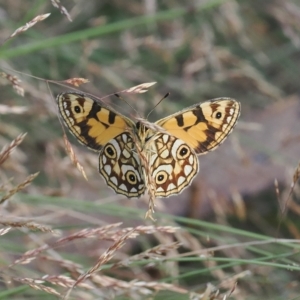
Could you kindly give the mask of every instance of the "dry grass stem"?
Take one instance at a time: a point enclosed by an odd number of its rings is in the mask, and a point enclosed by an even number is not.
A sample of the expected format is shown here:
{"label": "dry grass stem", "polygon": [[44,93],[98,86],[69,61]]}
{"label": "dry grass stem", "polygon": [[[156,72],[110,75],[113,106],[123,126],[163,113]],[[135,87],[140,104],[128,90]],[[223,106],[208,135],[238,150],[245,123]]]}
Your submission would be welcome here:
{"label": "dry grass stem", "polygon": [[236,281],[233,286],[231,290],[229,292],[227,296],[230,297],[236,289],[237,287],[238,282]]}
{"label": "dry grass stem", "polygon": [[114,228],[120,225],[122,223],[115,223],[117,224],[112,224],[102,227],[98,229],[85,229],[79,232],[65,238],[63,238],[69,240],[73,238],[88,238],[97,236],[99,238],[112,241],[116,241],[125,234],[132,232],[129,238],[135,239],[138,235],[143,234],[153,234],[158,232],[167,233],[173,233],[180,229],[180,227],[166,226],[158,226],[156,227],[152,225],[147,226],[143,226],[129,227],[115,230]]}
{"label": "dry grass stem", "polygon": [[293,174],[293,178],[291,183],[289,192],[285,202],[284,203],[284,208],[283,213],[285,212],[287,207],[289,207],[294,210],[298,210],[295,208],[298,206],[295,201],[289,201],[294,191],[296,184],[300,177],[300,162],[299,162]]}
{"label": "dry grass stem", "polygon": [[288,207],[293,205],[289,201],[291,197],[295,188],[296,183],[300,177],[300,161],[296,168],[293,174],[293,178],[291,183],[289,192],[287,197],[285,201],[284,202],[284,207],[282,211],[282,213],[286,213],[285,212],[287,208]]}
{"label": "dry grass stem", "polygon": [[111,260],[115,252],[124,246],[126,240],[130,238],[132,233],[135,231],[134,229],[120,237],[117,241],[104,252],[99,258],[94,266],[87,272],[78,278],[76,285],[80,282],[91,276],[94,273],[100,270],[101,266]]}
{"label": "dry grass stem", "polygon": [[125,242],[131,235],[135,230],[133,229],[122,236],[111,246],[100,256],[95,265],[91,268],[85,273],[80,276],[71,288],[67,293],[65,297],[66,298],[68,298],[73,288],[81,283],[91,276],[94,273],[100,270],[102,265],[108,262],[113,257],[114,253],[122,247],[124,246]]}
{"label": "dry grass stem", "polygon": [[[144,173],[144,177],[147,181],[145,183],[147,190],[149,198],[148,203],[148,209],[145,215],[146,220],[148,218],[155,222],[156,221],[153,217],[154,212],[155,214],[155,208],[154,210],[156,197],[155,195],[156,189],[156,184],[154,179],[153,176],[146,176],[146,174],[151,174],[153,173],[151,167],[148,162],[150,161],[150,154],[151,156],[150,150],[145,149],[147,150],[145,151],[139,146],[140,144],[137,140],[136,135],[132,135],[134,139],[136,145],[136,149],[140,158]],[[151,125],[148,121],[147,123]]]}
{"label": "dry grass stem", "polygon": [[178,249],[181,245],[181,243],[179,242],[172,242],[174,243],[166,244],[162,244],[147,250],[143,252],[136,255],[130,257],[119,262],[114,264],[112,268],[115,268],[123,266],[127,266],[136,261],[139,261],[143,259],[152,259],[154,260],[159,259],[160,262],[164,259],[166,254],[171,251]]}
{"label": "dry grass stem", "polygon": [[[52,284],[68,288],[72,287],[75,283],[75,280],[69,277],[62,275],[45,275],[40,279],[41,281],[43,280],[48,282]],[[83,282],[77,285],[79,286],[86,289],[92,289],[94,288],[90,285],[86,283]]]}
{"label": "dry grass stem", "polygon": [[6,161],[12,152],[24,139],[26,135],[26,133],[22,134],[21,134],[8,145],[3,147],[0,153],[0,165],[5,161]]}
{"label": "dry grass stem", "polygon": [[[172,284],[158,282],[154,281],[148,282],[143,281],[133,280],[129,282],[103,275],[97,275],[95,274],[91,276],[92,281],[101,287],[110,288],[114,290],[114,291],[118,291],[118,294],[134,294],[138,293],[140,295],[149,295],[153,294],[153,290],[158,291],[164,290],[168,290],[180,293],[190,293],[185,289]],[[200,296],[197,294],[194,295]]]}
{"label": "dry grass stem", "polygon": [[132,93],[134,94],[139,93],[139,94],[147,92],[149,87],[150,87],[157,83],[155,82],[148,82],[150,83],[145,83],[132,87],[128,89],[123,90],[119,93]]}
{"label": "dry grass stem", "polygon": [[292,181],[291,188],[293,189],[296,183],[300,177],[300,161],[298,165],[299,166],[297,166],[293,175],[293,183]]}
{"label": "dry grass stem", "polygon": [[30,28],[37,24],[37,23],[42,21],[49,17],[50,15],[50,13],[46,14],[40,15],[37,16],[33,19],[27,23],[23,26],[18,28],[14,33],[9,36],[10,37],[5,40],[7,40],[21,33],[26,31]]}
{"label": "dry grass stem", "polygon": [[61,5],[60,0],[51,0],[51,2],[54,7],[59,9],[61,13],[62,14],[66,16],[71,23],[72,21],[72,19],[65,7]]}
{"label": "dry grass stem", "polygon": [[74,86],[77,87],[78,87],[83,84],[86,83],[90,82],[89,81],[88,79],[82,78],[72,78],[68,79],[63,81],[63,82]]}
{"label": "dry grass stem", "polygon": [[172,233],[176,232],[176,231],[181,229],[180,227],[170,226],[156,226],[151,225],[147,226],[139,226],[132,228],[134,227],[129,227],[122,230],[124,232],[132,231],[134,228],[135,233],[131,236],[136,236],[138,232],[138,234],[153,234],[157,232]]}
{"label": "dry grass stem", "polygon": [[42,260],[51,262],[53,265],[54,263],[56,264],[62,268],[66,269],[67,271],[71,273],[73,277],[77,277],[81,274],[83,273],[83,266],[79,264],[66,259],[60,259],[56,258],[46,255],[41,255],[39,258]]}
{"label": "dry grass stem", "polygon": [[[192,299],[209,300],[215,300],[219,293],[218,289],[216,292],[216,289],[212,284],[208,283],[204,292],[200,297],[200,298],[195,295],[194,294]],[[214,296],[213,294],[214,292]],[[225,300],[224,298],[223,300]]]}
{"label": "dry grass stem", "polygon": [[220,288],[229,288],[234,289],[236,288],[236,284],[239,279],[247,277],[252,275],[252,272],[250,270],[246,270],[244,271],[243,271],[230,277],[230,278],[223,279],[221,283],[217,286]]}
{"label": "dry grass stem", "polygon": [[10,231],[11,229],[11,227],[6,227],[8,228],[4,228],[0,229],[0,236],[4,235]]}
{"label": "dry grass stem", "polygon": [[114,290],[116,294],[127,294],[127,295],[132,293],[134,294],[138,293],[140,295],[148,295],[152,294],[152,293],[150,289],[141,287],[141,286],[137,289],[134,284],[135,281],[131,281],[129,282],[115,278],[103,275],[94,274],[91,276],[91,280],[96,284],[101,287],[108,289],[112,289]]}
{"label": "dry grass stem", "polygon": [[99,228],[91,229],[84,229],[66,237],[60,239],[56,241],[56,244],[59,244],[82,238],[91,238],[95,237],[103,239],[113,240],[118,239],[113,236],[115,231],[111,231],[115,228],[121,225],[123,223],[114,223]]}
{"label": "dry grass stem", "polygon": [[285,1],[279,2],[281,1],[277,1],[272,5],[270,5],[269,10],[270,12],[273,16],[279,23],[281,25],[283,34],[285,34],[287,38],[289,38],[296,48],[298,49],[300,48],[299,25],[299,19],[300,15],[299,10],[300,12],[299,7],[295,4],[291,2],[287,3]]}
{"label": "dry grass stem", "polygon": [[282,93],[280,89],[273,85],[268,82],[261,73],[260,71],[246,61],[241,59],[229,52],[229,50],[224,48],[218,48],[215,53],[218,64],[223,65],[230,64],[233,68],[225,68],[228,69],[224,72],[217,72],[214,79],[217,81],[239,81],[243,80],[254,86],[256,90],[260,92],[261,94],[269,97],[273,99],[279,99],[282,97]]}
{"label": "dry grass stem", "polygon": [[[42,252],[49,249],[53,249],[66,243],[68,243],[74,240],[84,238],[88,238],[93,237],[97,235],[98,238],[105,238],[105,232],[106,232],[120,225],[120,223],[115,223],[117,224],[111,224],[95,229],[85,229],[75,233],[66,237],[60,238],[50,245],[46,244],[34,249],[30,250],[26,252],[18,259],[14,262],[11,266],[18,264],[27,264],[36,259],[38,255]],[[112,234],[108,234],[109,237]]]}
{"label": "dry grass stem", "polygon": [[241,221],[245,221],[247,217],[247,210],[245,204],[245,202],[242,196],[236,189],[232,189],[232,193],[231,194],[236,215]]}
{"label": "dry grass stem", "polygon": [[8,74],[4,72],[0,72],[0,76],[7,79],[11,84],[13,87],[13,88],[19,95],[24,96],[24,89],[21,87],[20,82],[22,81],[15,76],[10,74]]}
{"label": "dry grass stem", "polygon": [[[43,225],[33,222],[30,220],[11,220],[4,217],[0,215],[0,225],[5,226],[10,226],[7,228],[28,228],[28,229],[37,231],[53,233],[53,234],[58,235],[60,231],[54,230],[51,227]],[[6,229],[1,229],[4,230]]]}
{"label": "dry grass stem", "polygon": [[282,208],[282,204],[280,200],[280,193],[278,181],[275,177],[274,182],[275,191],[277,199],[277,200],[281,213],[283,213],[284,208]]}
{"label": "dry grass stem", "polygon": [[150,130],[161,132],[159,133],[164,133],[168,134],[168,133],[165,129],[160,126],[145,119],[144,118],[136,117],[135,119],[142,124],[147,128],[152,129]]}
{"label": "dry grass stem", "polygon": [[0,104],[0,114],[22,114],[28,111],[28,108],[24,106],[9,106]]}
{"label": "dry grass stem", "polygon": [[39,172],[32,174],[27,177],[23,182],[14,188],[9,191],[8,192],[7,194],[3,196],[0,200],[0,204],[1,204],[7,200],[15,194],[26,187],[38,176]]}
{"label": "dry grass stem", "polygon": [[51,294],[57,296],[61,296],[61,294],[54,289],[50,287],[43,285],[44,280],[28,278],[20,278],[14,277],[13,280],[24,284],[28,285],[34,289],[43,291],[49,294]]}
{"label": "dry grass stem", "polygon": [[243,76],[253,83],[254,85],[260,93],[274,99],[278,99],[282,98],[282,94],[280,90],[275,86],[268,82],[261,73],[261,72],[246,62],[242,62],[240,66],[240,69],[232,72],[233,77],[232,78],[233,80],[235,76],[240,77],[238,76]]}
{"label": "dry grass stem", "polygon": [[75,153],[70,143],[67,138],[66,134],[64,133],[63,139],[64,139],[65,148],[72,162],[77,168],[81,173],[83,177],[87,180],[88,180],[87,176],[82,166],[79,162]]}
{"label": "dry grass stem", "polygon": [[172,284],[157,282],[153,281],[149,282],[137,281],[132,281],[131,284],[133,288],[147,288],[155,290],[155,291],[166,290],[172,291],[180,293],[188,293],[187,289],[181,288]]}

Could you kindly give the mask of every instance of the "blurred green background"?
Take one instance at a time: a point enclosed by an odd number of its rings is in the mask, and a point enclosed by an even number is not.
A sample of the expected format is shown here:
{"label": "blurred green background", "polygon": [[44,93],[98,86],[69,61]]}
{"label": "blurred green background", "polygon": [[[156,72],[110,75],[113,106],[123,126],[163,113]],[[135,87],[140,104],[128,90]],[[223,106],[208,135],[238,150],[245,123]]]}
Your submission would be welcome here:
{"label": "blurred green background", "polygon": [[[135,112],[123,101],[113,96],[104,99],[109,105],[128,116],[145,116],[167,92],[171,95],[155,108],[149,119],[154,121],[196,103],[219,97],[233,97],[242,103],[242,113],[238,125],[225,143],[214,152],[200,158],[200,172],[193,184],[180,195],[157,201],[157,225],[179,224],[186,237],[172,237],[184,243],[175,256],[177,274],[171,272],[167,263],[129,267],[127,271],[108,270],[106,275],[128,282],[136,278],[147,282],[168,281],[202,295],[202,299],[222,299],[234,289],[229,299],[300,299],[299,272],[299,248],[295,242],[299,238],[300,190],[296,170],[300,155],[300,108],[299,87],[300,53],[300,2],[296,0],[208,1],[119,1],[61,1],[57,8],[52,5],[57,1],[0,0],[0,67],[4,73],[18,76],[25,91],[24,97],[17,94],[6,78],[1,78],[0,125],[0,146],[4,147],[21,133],[28,132],[26,138],[5,163],[0,165],[1,193],[5,195],[32,173],[40,172],[35,181],[0,206],[2,216],[6,218],[28,218],[62,230],[64,237],[75,230],[123,221],[123,226],[135,226],[147,223],[143,218],[147,208],[147,198],[140,200],[129,200],[114,194],[104,183],[97,171],[97,154],[81,146],[70,135],[70,142],[89,179],[88,183],[72,163],[65,150],[62,128],[58,119],[55,98],[56,94],[70,89],[34,77],[56,81],[77,77],[88,78],[89,83],[79,86],[80,90],[102,97],[145,82],[158,82],[145,94],[138,95],[124,94],[121,96],[134,107]],[[28,227],[0,236],[1,262],[0,299],[8,299],[6,292],[10,292],[10,299],[54,297],[46,291],[35,291],[26,282],[23,287],[19,281],[8,283],[13,277],[26,278],[40,278],[45,274],[65,274],[62,265],[54,267],[44,261],[43,267],[34,264],[6,269],[7,265],[25,252],[53,239],[49,234],[40,233],[34,239]],[[108,245],[84,240],[84,244],[58,250],[63,257],[81,264],[87,270]],[[239,247],[214,253],[213,267],[198,260],[200,256],[192,256],[196,262],[181,262],[179,253],[241,242]],[[146,237],[137,239],[114,259],[132,255],[164,242],[164,238],[156,236],[150,239]],[[51,12],[50,17],[10,39],[11,34],[37,16]],[[77,290],[73,299],[96,299],[101,287],[96,285],[93,292],[85,291],[84,298]],[[107,297],[133,297],[129,288],[122,291],[108,288]],[[158,299],[187,299],[185,295],[172,291],[176,294],[153,294]],[[269,245],[250,247],[242,243],[253,241],[270,240]],[[284,242],[279,246],[273,243],[273,238],[290,238],[291,242]],[[207,298],[203,295],[209,282],[215,287]],[[213,294],[220,289],[219,297]]]}

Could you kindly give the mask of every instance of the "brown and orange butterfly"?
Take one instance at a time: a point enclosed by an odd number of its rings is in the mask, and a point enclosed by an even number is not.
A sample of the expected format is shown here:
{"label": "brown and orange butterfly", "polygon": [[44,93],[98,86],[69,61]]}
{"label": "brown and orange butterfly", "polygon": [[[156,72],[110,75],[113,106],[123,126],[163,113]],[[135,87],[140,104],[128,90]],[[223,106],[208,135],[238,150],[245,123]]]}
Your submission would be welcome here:
{"label": "brown and orange butterfly", "polygon": [[129,198],[142,196],[148,188],[155,197],[166,197],[179,193],[190,184],[198,172],[199,166],[197,155],[205,154],[217,148],[231,132],[239,117],[241,107],[239,102],[230,98],[218,98],[189,107],[179,112],[153,123],[140,121],[135,122],[128,118],[101,104],[96,99],[81,93],[70,92],[57,95],[57,101],[60,114],[65,124],[73,135],[83,144],[93,150],[99,152],[99,171],[107,183],[116,193],[125,195]]}

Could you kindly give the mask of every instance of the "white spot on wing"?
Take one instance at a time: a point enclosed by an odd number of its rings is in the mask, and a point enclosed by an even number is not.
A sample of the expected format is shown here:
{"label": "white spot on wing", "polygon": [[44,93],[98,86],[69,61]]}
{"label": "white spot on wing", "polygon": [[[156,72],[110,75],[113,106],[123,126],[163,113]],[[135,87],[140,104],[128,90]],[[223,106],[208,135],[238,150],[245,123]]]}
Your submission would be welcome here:
{"label": "white spot on wing", "polygon": [[166,149],[161,153],[160,152],[160,156],[163,158],[167,158],[169,155],[169,151],[170,150]]}
{"label": "white spot on wing", "polygon": [[169,136],[165,134],[162,136],[164,143],[167,143],[169,139]]}
{"label": "white spot on wing", "polygon": [[107,159],[105,155],[102,156],[102,161],[103,165],[105,165],[107,161]]}
{"label": "white spot on wing", "polygon": [[177,184],[179,187],[185,180],[186,179],[182,176],[181,175],[178,179]]}
{"label": "white spot on wing", "polygon": [[176,140],[173,145],[171,151],[172,155],[176,160],[177,158],[176,154],[178,149],[183,143],[180,139],[176,139]]}
{"label": "white spot on wing", "polygon": [[116,157],[117,161],[120,157],[121,150],[119,145],[117,141],[114,139],[113,139],[109,142],[112,144],[115,149],[117,153],[117,159]]}
{"label": "white spot on wing", "polygon": [[122,138],[125,143],[127,143],[127,135],[126,134],[122,134]]}
{"label": "white spot on wing", "polygon": [[119,190],[120,189],[127,192],[128,191],[126,186],[124,185],[126,184],[122,184],[119,186]]}
{"label": "white spot on wing", "polygon": [[125,148],[122,153],[124,156],[124,157],[128,159],[130,156],[130,154]]}
{"label": "white spot on wing", "polygon": [[171,185],[170,183],[167,189],[167,191],[170,191],[177,188],[176,187],[172,182]]}
{"label": "white spot on wing", "polygon": [[133,187],[130,191],[131,192],[137,192],[137,189]]}
{"label": "white spot on wing", "polygon": [[118,186],[118,182],[116,177],[111,177],[110,180],[111,182],[117,186]]}
{"label": "white spot on wing", "polygon": [[165,192],[162,187],[158,187],[156,191],[159,192]]}
{"label": "white spot on wing", "polygon": [[104,169],[107,175],[110,175],[111,173],[111,166],[110,165],[106,165],[105,164]]}
{"label": "white spot on wing", "polygon": [[193,155],[190,155],[189,158],[189,164],[192,165],[194,161],[194,159]]}
{"label": "white spot on wing", "polygon": [[192,171],[192,167],[190,165],[186,165],[184,168],[184,173],[187,177]]}

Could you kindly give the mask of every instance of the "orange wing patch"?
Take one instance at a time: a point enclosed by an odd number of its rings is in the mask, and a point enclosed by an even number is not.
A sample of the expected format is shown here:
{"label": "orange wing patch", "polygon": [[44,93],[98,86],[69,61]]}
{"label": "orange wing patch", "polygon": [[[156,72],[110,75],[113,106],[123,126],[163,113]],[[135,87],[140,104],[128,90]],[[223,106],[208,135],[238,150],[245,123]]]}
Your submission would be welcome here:
{"label": "orange wing patch", "polygon": [[94,100],[84,95],[77,93],[65,93],[58,95],[57,99],[59,110],[65,123],[73,135],[83,144],[93,150],[99,151],[107,142],[125,131],[129,127],[134,126],[134,123],[125,117],[116,113],[113,111],[102,106]]}
{"label": "orange wing patch", "polygon": [[172,135],[182,140],[195,150],[196,154],[202,154],[215,149],[220,145],[232,130],[240,114],[240,104],[235,100],[228,98],[219,98],[204,103],[202,104],[190,107],[178,113],[158,121],[157,124],[166,130]]}

